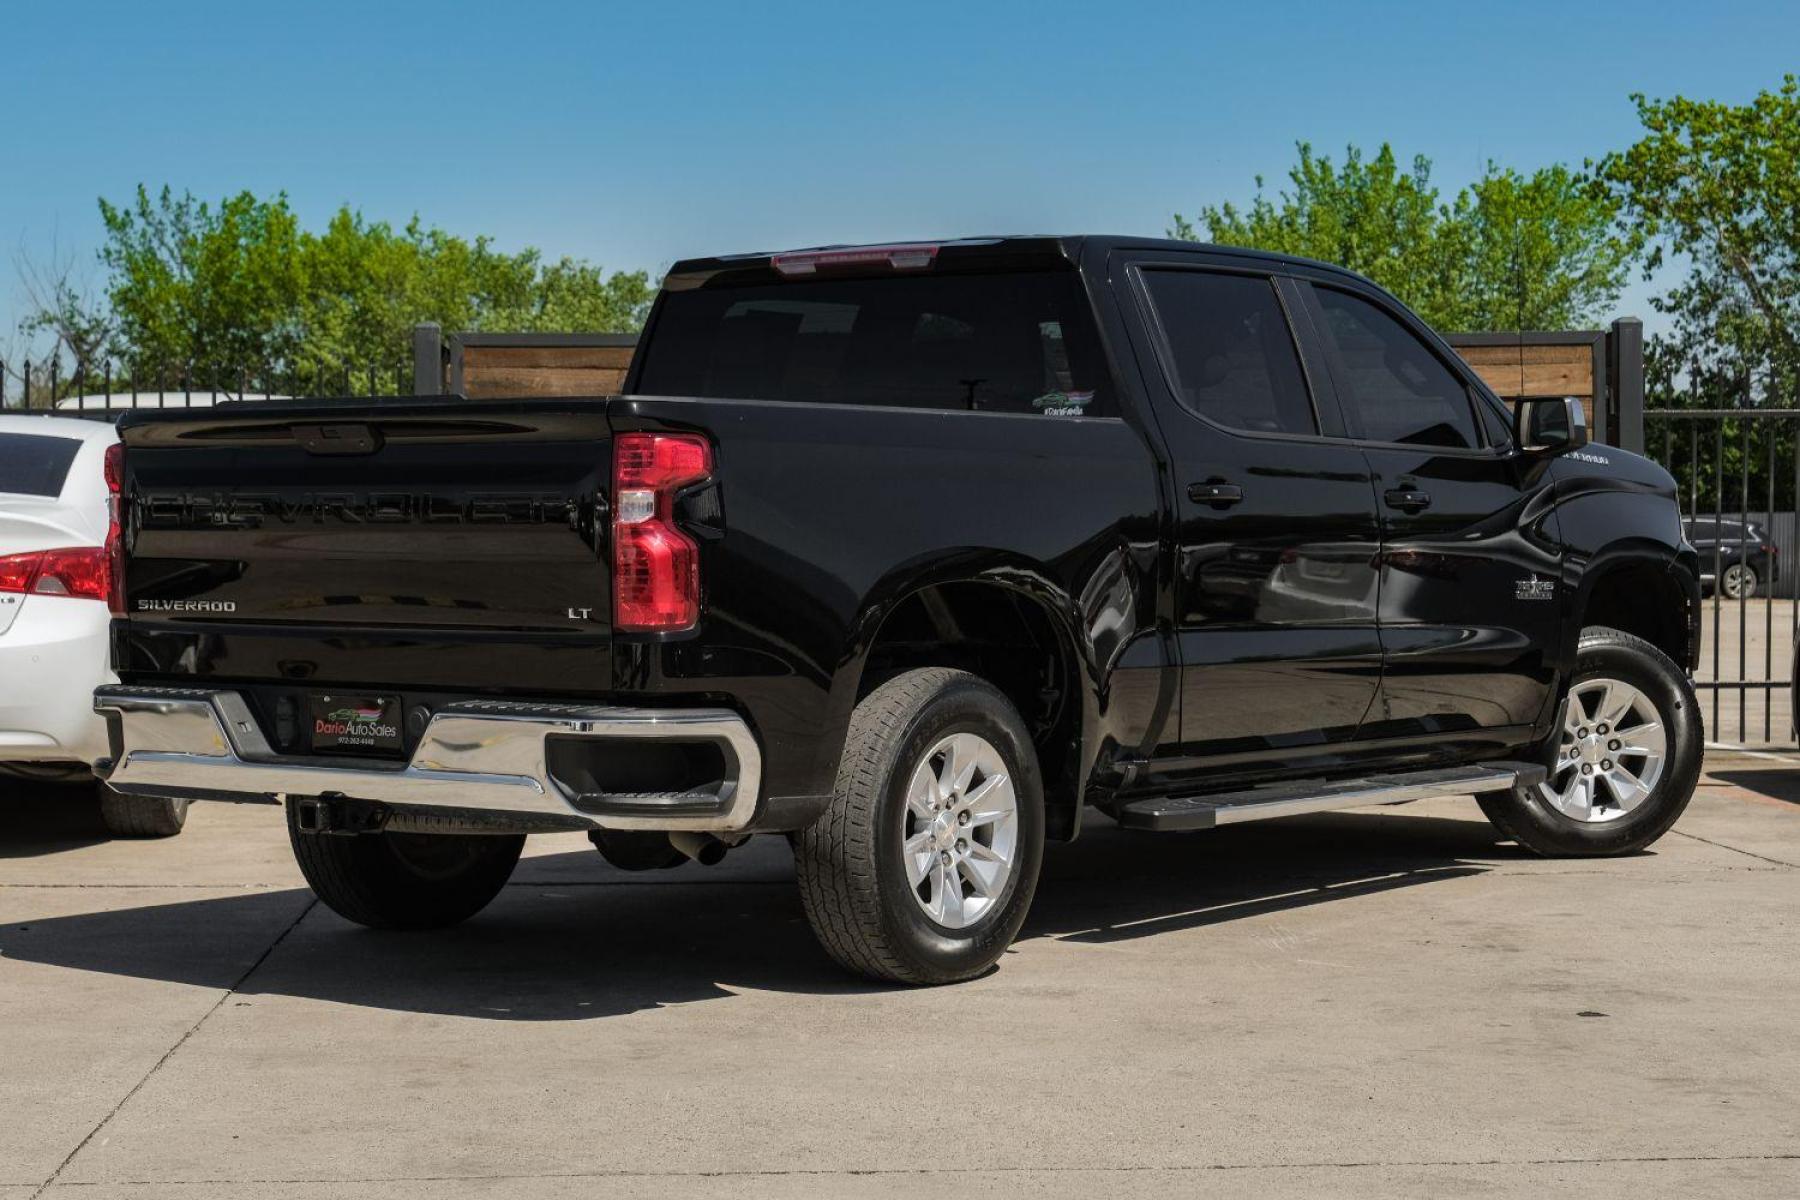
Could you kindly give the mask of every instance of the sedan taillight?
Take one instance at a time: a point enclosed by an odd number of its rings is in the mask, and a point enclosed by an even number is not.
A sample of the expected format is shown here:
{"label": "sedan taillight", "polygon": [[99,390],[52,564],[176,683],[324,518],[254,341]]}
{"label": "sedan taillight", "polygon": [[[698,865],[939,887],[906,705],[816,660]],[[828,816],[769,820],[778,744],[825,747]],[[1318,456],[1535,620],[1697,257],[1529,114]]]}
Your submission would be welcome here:
{"label": "sedan taillight", "polygon": [[26,593],[87,598],[105,601],[110,599],[112,570],[108,549],[104,547],[82,547],[30,552],[0,557],[0,592]]}
{"label": "sedan taillight", "polygon": [[42,551],[0,556],[0,592],[22,593],[28,592],[36,577],[43,555]]}

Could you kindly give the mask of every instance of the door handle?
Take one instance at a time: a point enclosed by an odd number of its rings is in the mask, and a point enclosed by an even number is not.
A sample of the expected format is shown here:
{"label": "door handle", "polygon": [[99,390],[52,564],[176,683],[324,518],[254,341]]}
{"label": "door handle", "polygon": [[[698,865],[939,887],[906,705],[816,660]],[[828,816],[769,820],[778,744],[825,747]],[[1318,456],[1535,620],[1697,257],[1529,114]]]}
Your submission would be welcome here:
{"label": "door handle", "polygon": [[1409,513],[1416,513],[1429,507],[1431,500],[1429,494],[1413,486],[1404,486],[1398,488],[1390,489],[1385,492],[1384,499],[1389,506]]}
{"label": "door handle", "polygon": [[1195,483],[1188,486],[1188,498],[1195,503],[1207,504],[1217,508],[1229,507],[1243,501],[1243,492],[1240,486],[1220,481],[1211,481],[1203,483]]}

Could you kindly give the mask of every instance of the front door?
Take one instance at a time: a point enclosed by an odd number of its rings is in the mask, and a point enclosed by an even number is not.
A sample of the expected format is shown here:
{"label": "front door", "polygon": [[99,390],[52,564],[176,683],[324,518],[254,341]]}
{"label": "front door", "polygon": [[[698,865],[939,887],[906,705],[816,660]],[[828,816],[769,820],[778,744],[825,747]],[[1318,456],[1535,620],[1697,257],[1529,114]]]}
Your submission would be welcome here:
{"label": "front door", "polygon": [[1554,689],[1553,648],[1559,644],[1560,552],[1550,497],[1552,482],[1543,464],[1512,452],[1499,414],[1462,373],[1378,296],[1320,283],[1307,288],[1308,305],[1338,392],[1341,409],[1373,471],[1382,527],[1379,618],[1385,654],[1382,692],[1364,735],[1427,738],[1451,751],[1461,740],[1493,741],[1496,731],[1532,725]]}
{"label": "front door", "polygon": [[1177,627],[1182,665],[1179,759],[1294,762],[1352,739],[1378,691],[1381,651],[1377,625],[1378,521],[1370,470],[1354,445],[1325,436],[1342,431],[1336,412],[1317,410],[1289,317],[1298,292],[1266,274],[1185,267],[1175,262],[1145,261],[1137,267],[1137,289],[1163,378],[1149,383],[1166,389],[1171,402],[1156,405],[1173,470],[1176,495]]}

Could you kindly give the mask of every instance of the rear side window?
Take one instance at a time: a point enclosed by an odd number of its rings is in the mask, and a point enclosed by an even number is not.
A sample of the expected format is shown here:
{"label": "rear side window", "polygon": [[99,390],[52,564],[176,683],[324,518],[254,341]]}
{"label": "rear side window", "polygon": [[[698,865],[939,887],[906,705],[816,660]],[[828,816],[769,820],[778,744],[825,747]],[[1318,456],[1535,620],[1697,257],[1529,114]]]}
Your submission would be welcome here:
{"label": "rear side window", "polygon": [[636,390],[644,394],[1077,416],[1112,416],[1115,411],[1084,291],[1073,271],[987,275],[947,274],[805,281],[703,288],[665,294],[646,347]]}
{"label": "rear side window", "polygon": [[1716,542],[1729,546],[1742,542],[1761,543],[1768,540],[1765,529],[1756,524],[1745,524],[1732,520],[1716,521],[1712,518],[1696,518],[1689,523],[1687,535],[1690,541],[1709,545]]}
{"label": "rear side window", "polygon": [[1345,292],[1319,287],[1314,290],[1324,314],[1326,335],[1334,342],[1345,377],[1348,404],[1359,414],[1364,437],[1372,441],[1474,449],[1478,444],[1467,388],[1417,336],[1375,305]]}
{"label": "rear side window", "polygon": [[78,439],[34,434],[0,433],[0,492],[48,497],[55,497],[61,493],[71,464],[81,445]]}
{"label": "rear side window", "polygon": [[1172,357],[1177,390],[1190,409],[1221,425],[1253,432],[1316,434],[1316,420],[1293,338],[1270,278],[1176,270],[1150,270],[1143,275]]}

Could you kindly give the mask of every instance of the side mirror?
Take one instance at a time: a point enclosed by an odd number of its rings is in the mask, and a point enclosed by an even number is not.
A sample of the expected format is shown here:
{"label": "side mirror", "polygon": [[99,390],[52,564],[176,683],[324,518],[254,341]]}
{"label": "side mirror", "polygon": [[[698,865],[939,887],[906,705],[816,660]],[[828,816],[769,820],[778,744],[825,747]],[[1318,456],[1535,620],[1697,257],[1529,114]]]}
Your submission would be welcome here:
{"label": "side mirror", "polygon": [[1581,401],[1573,396],[1557,399],[1522,399],[1516,402],[1514,412],[1515,443],[1523,453],[1538,455],[1555,455],[1578,449],[1587,445],[1589,440],[1588,429]]}

